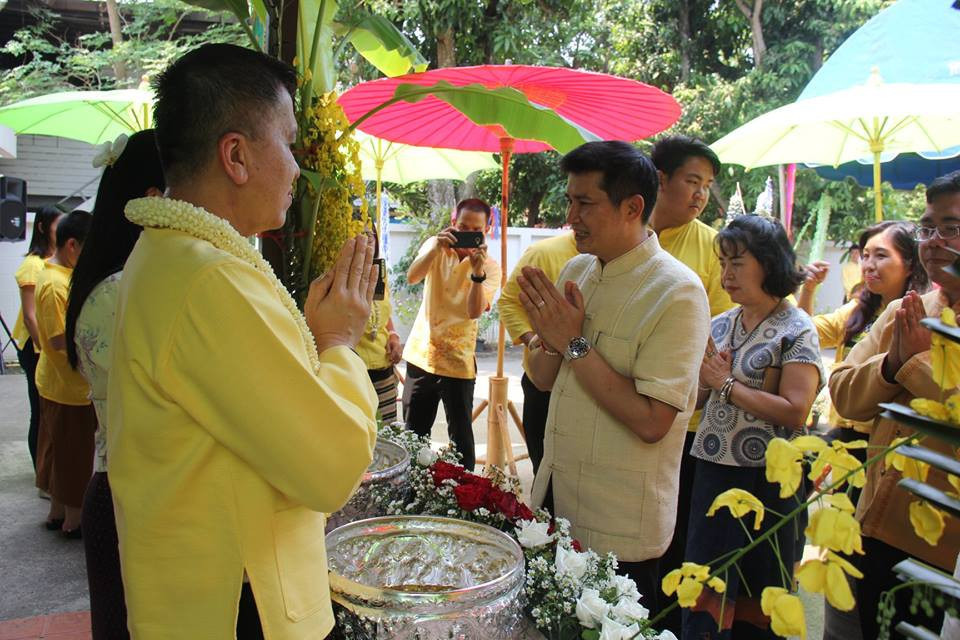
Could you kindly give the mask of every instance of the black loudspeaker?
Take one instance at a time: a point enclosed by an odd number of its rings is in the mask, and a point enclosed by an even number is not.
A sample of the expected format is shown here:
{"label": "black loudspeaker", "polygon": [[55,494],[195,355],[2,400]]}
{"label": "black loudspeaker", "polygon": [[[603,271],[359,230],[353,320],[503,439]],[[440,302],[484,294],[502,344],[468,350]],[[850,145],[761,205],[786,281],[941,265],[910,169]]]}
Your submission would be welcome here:
{"label": "black loudspeaker", "polygon": [[0,175],[0,241],[22,241],[26,239],[26,215],[27,185],[24,179],[9,177]]}

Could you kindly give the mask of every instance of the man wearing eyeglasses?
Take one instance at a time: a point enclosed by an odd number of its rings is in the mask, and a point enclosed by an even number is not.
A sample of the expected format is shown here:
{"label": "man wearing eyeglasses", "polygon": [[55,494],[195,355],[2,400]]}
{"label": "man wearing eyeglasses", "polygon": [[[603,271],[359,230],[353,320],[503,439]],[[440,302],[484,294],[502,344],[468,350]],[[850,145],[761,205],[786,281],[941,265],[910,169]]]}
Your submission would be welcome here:
{"label": "man wearing eyeglasses", "polygon": [[[870,451],[878,451],[889,446],[895,438],[912,435],[911,430],[895,422],[881,418],[878,403],[895,401],[905,405],[917,397],[940,398],[941,391],[932,373],[931,358],[931,333],[919,322],[926,317],[938,317],[945,307],[960,313],[960,279],[945,271],[958,257],[948,249],[960,250],[960,170],[937,179],[930,184],[926,192],[927,205],[917,232],[920,259],[930,278],[939,288],[921,296],[913,292],[890,304],[873,325],[867,336],[855,346],[830,377],[830,393],[838,413],[849,420],[874,421],[869,437]],[[898,471],[876,463],[867,470],[867,482],[858,503],[856,515],[862,526],[864,556],[858,556],[857,561],[864,576],[857,583],[857,602],[863,638],[878,638],[877,607],[881,593],[899,584],[892,566],[912,556],[951,573],[960,551],[960,521],[947,517],[945,528],[935,547],[916,535],[910,523],[916,510],[933,508],[896,485],[902,476]],[[896,598],[896,614],[892,625],[905,620],[935,630],[941,621],[928,618],[921,612],[910,614],[910,594],[902,590]],[[942,491],[952,491],[943,472],[931,466],[927,482]],[[923,445],[952,457],[952,448],[940,440],[928,439]],[[934,617],[942,619],[941,608]]]}

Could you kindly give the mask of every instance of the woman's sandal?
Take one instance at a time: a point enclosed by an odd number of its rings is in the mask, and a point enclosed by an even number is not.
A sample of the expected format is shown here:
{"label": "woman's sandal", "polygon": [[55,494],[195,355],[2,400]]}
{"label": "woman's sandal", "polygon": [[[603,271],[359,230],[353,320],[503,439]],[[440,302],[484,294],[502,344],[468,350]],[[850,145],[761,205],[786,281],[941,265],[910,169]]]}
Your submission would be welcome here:
{"label": "woman's sandal", "polygon": [[65,520],[63,518],[55,519],[47,519],[44,524],[46,529],[52,531],[61,530]]}
{"label": "woman's sandal", "polygon": [[81,526],[77,526],[77,527],[71,530],[62,530],[61,533],[62,536],[67,539],[82,539],[82,533]]}

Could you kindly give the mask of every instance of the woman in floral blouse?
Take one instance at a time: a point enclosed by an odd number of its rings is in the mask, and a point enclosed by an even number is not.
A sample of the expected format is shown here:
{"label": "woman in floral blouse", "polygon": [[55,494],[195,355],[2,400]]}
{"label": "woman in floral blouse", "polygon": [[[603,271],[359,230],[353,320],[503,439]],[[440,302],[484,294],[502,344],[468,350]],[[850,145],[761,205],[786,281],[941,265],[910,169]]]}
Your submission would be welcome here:
{"label": "woman in floral blouse", "polygon": [[[701,366],[698,404],[704,409],[691,452],[697,460],[691,504],[685,560],[706,565],[749,542],[741,522],[723,511],[707,518],[707,512],[717,495],[733,487],[749,491],[773,512],[786,513],[796,504],[794,497],[780,498],[778,486],[765,480],[765,456],[768,444],[774,437],[791,438],[803,429],[809,410],[823,381],[817,333],[809,316],[785,299],[804,280],[785,233],[780,224],[757,216],[745,215],[734,219],[715,239],[722,268],[722,287],[739,306],[712,318],[711,337]],[[693,609],[683,612],[683,638],[775,637],[761,609],[759,595],[767,585],[791,589],[798,531],[791,525],[778,530],[779,559],[766,544],[749,553],[726,578],[726,600],[707,587]],[[754,535],[759,535],[775,521],[770,517]]]}
{"label": "woman in floral blouse", "polygon": [[99,156],[105,167],[98,189],[92,225],[73,274],[66,318],[66,333],[68,357],[72,366],[79,369],[89,383],[99,425],[96,435],[96,457],[94,471],[84,497],[82,520],[90,597],[92,636],[94,640],[114,640],[127,638],[126,611],[120,569],[115,520],[106,464],[106,389],[118,286],[122,269],[142,229],[125,218],[124,209],[128,200],[149,195],[161,195],[165,186],[153,130],[146,130],[115,142]]}

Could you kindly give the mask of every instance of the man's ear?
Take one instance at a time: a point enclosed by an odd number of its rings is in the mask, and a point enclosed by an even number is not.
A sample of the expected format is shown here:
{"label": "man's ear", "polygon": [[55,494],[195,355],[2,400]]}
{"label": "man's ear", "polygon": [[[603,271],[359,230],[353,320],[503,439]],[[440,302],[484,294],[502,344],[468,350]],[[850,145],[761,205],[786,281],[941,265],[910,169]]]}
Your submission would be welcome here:
{"label": "man's ear", "polygon": [[249,180],[250,172],[251,151],[248,138],[239,132],[228,132],[221,137],[217,146],[217,160],[227,177],[237,186],[244,185]]}
{"label": "man's ear", "polygon": [[645,199],[639,194],[634,194],[625,199],[621,204],[621,212],[625,213],[628,217],[633,218],[642,219],[643,212],[645,205]]}
{"label": "man's ear", "polygon": [[159,188],[155,186],[151,186],[146,189],[144,195],[147,197],[163,197],[163,191]]}
{"label": "man's ear", "polygon": [[666,173],[660,170],[657,170],[658,182],[658,188],[661,192],[665,188],[669,178]]}

